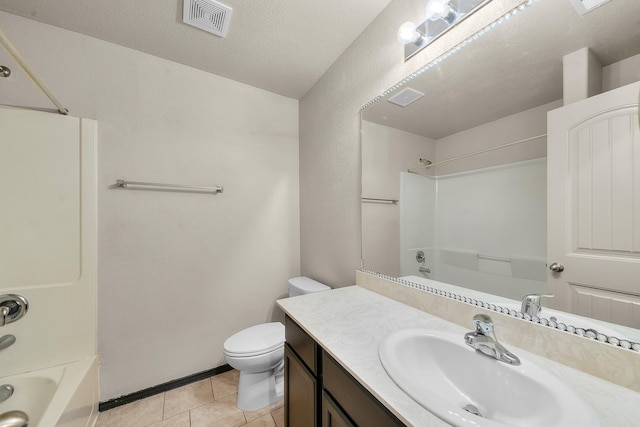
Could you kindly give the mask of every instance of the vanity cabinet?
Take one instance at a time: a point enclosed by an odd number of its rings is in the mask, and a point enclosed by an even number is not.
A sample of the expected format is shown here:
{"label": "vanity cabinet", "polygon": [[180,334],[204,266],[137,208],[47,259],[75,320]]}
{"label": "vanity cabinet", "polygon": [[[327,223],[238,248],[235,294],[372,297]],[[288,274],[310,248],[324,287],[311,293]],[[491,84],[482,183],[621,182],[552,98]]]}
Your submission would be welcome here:
{"label": "vanity cabinet", "polygon": [[285,425],[289,427],[309,427],[313,426],[332,427],[352,427],[356,426],[373,427],[404,426],[404,424],[375,398],[297,324],[288,316],[285,321],[286,330],[285,359]]}
{"label": "vanity cabinet", "polygon": [[285,416],[285,426],[294,427],[315,427],[320,425],[321,389],[321,383],[319,378],[321,370],[319,365],[321,361],[319,353],[320,349],[316,342],[291,319],[286,316],[285,323],[285,340],[284,369],[285,381],[284,394]]}

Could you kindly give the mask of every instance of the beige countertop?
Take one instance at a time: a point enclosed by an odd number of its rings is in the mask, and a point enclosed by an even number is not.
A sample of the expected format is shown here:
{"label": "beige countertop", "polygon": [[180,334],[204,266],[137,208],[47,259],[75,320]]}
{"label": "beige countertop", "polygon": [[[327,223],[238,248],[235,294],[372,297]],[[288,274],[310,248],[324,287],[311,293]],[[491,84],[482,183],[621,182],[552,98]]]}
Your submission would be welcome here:
{"label": "beige countertop", "polygon": [[[416,403],[397,386],[386,373],[378,358],[378,347],[383,338],[390,333],[407,328],[421,328],[432,329],[460,334],[461,338],[470,328],[465,328],[358,286],[353,286],[313,294],[278,300],[279,306],[292,318],[367,389],[406,424],[416,426],[445,426],[449,425]],[[640,405],[640,394],[528,352],[523,349],[507,345],[509,349],[522,358],[526,358],[550,372],[564,382],[586,401],[598,414],[603,426],[640,426],[640,417],[636,410]]]}

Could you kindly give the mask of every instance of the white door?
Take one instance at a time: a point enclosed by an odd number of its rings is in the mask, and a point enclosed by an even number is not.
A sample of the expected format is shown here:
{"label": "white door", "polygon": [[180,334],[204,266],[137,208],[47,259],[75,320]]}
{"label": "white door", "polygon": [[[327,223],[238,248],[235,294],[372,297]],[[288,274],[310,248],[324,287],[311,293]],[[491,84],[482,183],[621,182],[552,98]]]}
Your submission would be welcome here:
{"label": "white door", "polygon": [[552,111],[548,115],[548,265],[558,271],[548,270],[549,288],[557,297],[549,304],[567,311],[640,328],[640,131],[638,125],[638,97],[640,81]]}

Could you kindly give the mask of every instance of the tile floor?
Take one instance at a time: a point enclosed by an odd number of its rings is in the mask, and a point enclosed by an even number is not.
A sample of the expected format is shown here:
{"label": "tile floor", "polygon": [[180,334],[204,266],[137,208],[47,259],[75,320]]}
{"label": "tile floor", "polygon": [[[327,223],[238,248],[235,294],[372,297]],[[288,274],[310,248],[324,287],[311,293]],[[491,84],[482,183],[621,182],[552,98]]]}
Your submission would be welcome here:
{"label": "tile floor", "polygon": [[95,427],[235,427],[239,426],[254,427],[284,427],[284,409],[282,401],[261,410],[250,412],[245,412],[237,408],[236,404],[237,388],[239,373],[236,369],[204,380],[200,381],[141,400],[114,408],[100,413]]}

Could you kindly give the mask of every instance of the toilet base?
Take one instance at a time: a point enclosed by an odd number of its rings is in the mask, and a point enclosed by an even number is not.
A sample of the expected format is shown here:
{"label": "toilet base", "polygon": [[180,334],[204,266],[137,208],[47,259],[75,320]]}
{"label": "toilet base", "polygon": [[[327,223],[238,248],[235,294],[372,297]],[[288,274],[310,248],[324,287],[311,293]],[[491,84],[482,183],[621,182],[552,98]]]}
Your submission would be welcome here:
{"label": "toilet base", "polygon": [[238,388],[237,404],[238,408],[244,411],[254,411],[270,405],[282,399],[284,395],[284,378],[283,373],[276,373],[278,369],[266,372],[256,373],[241,371]]}

